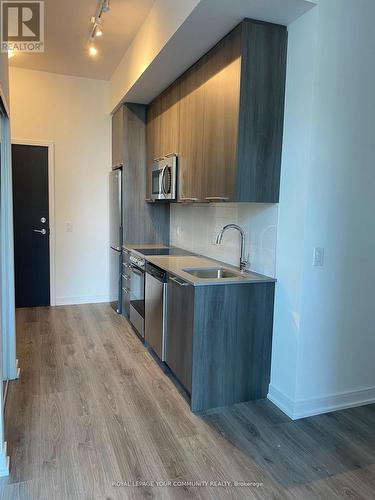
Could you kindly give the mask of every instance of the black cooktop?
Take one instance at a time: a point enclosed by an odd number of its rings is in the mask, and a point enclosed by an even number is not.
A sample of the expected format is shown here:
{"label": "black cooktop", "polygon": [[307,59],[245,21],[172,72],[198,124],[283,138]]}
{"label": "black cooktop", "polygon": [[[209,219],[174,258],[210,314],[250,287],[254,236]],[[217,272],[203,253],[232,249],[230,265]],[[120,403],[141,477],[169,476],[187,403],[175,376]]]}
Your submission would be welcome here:
{"label": "black cooktop", "polygon": [[161,256],[165,255],[178,256],[191,255],[191,252],[189,252],[185,250],[177,248],[151,248],[147,249],[141,248],[134,248],[135,251],[145,256],[150,255],[161,255]]}

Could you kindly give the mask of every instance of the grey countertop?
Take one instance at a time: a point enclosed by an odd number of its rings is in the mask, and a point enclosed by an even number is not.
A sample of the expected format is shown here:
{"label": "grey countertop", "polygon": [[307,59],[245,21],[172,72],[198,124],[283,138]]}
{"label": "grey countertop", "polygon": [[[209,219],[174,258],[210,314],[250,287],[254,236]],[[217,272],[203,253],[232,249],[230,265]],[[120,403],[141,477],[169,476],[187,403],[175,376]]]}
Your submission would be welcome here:
{"label": "grey countertop", "polygon": [[[257,283],[272,282],[276,282],[276,279],[249,271],[241,273],[238,268],[216,260],[193,254],[189,255],[177,256],[162,256],[152,255],[144,256],[145,260],[183,280],[195,286],[214,285],[241,284]],[[218,278],[202,278],[192,275],[185,271],[187,269],[196,269],[198,268],[204,269],[215,268],[221,268],[230,270],[238,274],[234,277],[217,279]],[[164,245],[158,244],[145,244],[131,245],[127,244],[123,247],[128,250],[133,250],[136,248],[169,248]]]}
{"label": "grey countertop", "polygon": [[[275,282],[275,279],[252,272],[247,272],[241,273],[237,268],[215,260],[195,255],[189,256],[147,256],[146,259],[149,262],[195,286],[214,285],[241,284],[268,282]],[[192,269],[200,268],[204,269],[215,268],[221,268],[230,270],[236,272],[236,277],[218,279],[214,278],[202,278],[192,275],[184,270],[189,268]]]}
{"label": "grey countertop", "polygon": [[158,244],[154,243],[150,244],[129,244],[127,243],[123,245],[123,249],[128,250],[141,249],[145,249],[164,248],[169,248],[171,247],[160,243]]}

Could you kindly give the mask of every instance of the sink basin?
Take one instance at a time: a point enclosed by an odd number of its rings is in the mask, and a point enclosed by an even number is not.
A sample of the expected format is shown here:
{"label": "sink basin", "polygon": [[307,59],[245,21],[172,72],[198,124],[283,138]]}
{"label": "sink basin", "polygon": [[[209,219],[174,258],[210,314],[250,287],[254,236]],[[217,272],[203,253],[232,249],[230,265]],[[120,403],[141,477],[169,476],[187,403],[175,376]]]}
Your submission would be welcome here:
{"label": "sink basin", "polygon": [[242,277],[242,274],[223,268],[190,268],[188,269],[183,269],[183,271],[189,274],[199,278],[206,279],[222,279],[229,278]]}

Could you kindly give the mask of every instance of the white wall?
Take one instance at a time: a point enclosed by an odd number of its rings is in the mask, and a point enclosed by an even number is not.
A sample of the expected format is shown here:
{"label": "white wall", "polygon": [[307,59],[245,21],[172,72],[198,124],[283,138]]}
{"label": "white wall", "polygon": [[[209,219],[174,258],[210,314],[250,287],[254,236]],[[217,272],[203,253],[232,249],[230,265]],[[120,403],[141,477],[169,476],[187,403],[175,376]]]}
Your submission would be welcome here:
{"label": "white wall", "polygon": [[[375,138],[375,67],[373,63],[375,51],[375,37],[372,20],[375,14],[375,3],[371,0],[320,0],[319,7],[289,27],[289,48],[287,100],[277,255],[277,290],[272,375],[270,396],[294,418],[375,400],[375,339],[373,322],[375,269],[374,253],[375,243],[374,219],[375,209]],[[312,267],[312,254],[314,246],[325,247],[325,267]]]}
{"label": "white wall", "polygon": [[315,30],[317,9],[314,9],[288,27],[288,49],[284,131],[277,244],[276,269],[278,282],[276,287],[273,344],[273,355],[271,367],[271,381],[273,391],[277,390],[290,400],[295,400],[297,360],[300,335],[302,282],[303,278],[303,262],[308,186],[310,163],[311,123],[315,60],[316,35]]}
{"label": "white wall", "polygon": [[[6,302],[4,298],[8,292],[4,282],[6,279],[3,275],[2,265],[0,267],[1,276],[0,289],[0,385],[1,383],[0,392],[0,476],[5,476],[9,474],[9,461],[6,450],[6,444],[4,441],[4,418],[3,395],[3,382],[5,359],[7,353],[11,335],[14,344],[14,333],[12,336],[10,331],[3,331],[4,318],[4,314],[8,314],[11,312],[2,310]],[[5,105],[9,107],[9,85],[8,58],[6,53],[0,53],[0,84],[3,96],[6,101]],[[2,156],[1,175],[3,182],[5,175],[4,160],[4,143],[1,149]],[[3,193],[1,193],[1,208],[3,211]],[[3,226],[1,229],[2,237],[6,232]],[[0,255],[1,259],[0,263],[3,264],[4,255]],[[4,135],[2,130],[0,130],[1,138],[3,140]],[[2,119],[0,128],[4,128],[4,123]],[[4,218],[2,217],[1,223],[3,224]],[[1,247],[3,252],[4,245]],[[9,136],[9,127],[8,129],[8,138]],[[9,146],[9,137],[8,139],[8,148]]]}
{"label": "white wall", "polygon": [[110,109],[115,108],[154,59],[161,51],[170,38],[181,25],[191,12],[201,0],[156,0],[151,10],[119,64],[111,79],[111,88]]}
{"label": "white wall", "polygon": [[[11,68],[10,74],[12,133],[12,138],[42,141],[51,141],[55,143],[55,238],[56,272],[56,304],[107,301],[109,284],[108,271],[108,173],[110,165],[110,118],[108,114],[109,90],[108,82],[21,69]],[[66,232],[66,222],[72,223],[74,232]]]}
{"label": "white wall", "polygon": [[8,105],[9,107],[9,79],[8,58],[7,53],[0,52],[0,81],[1,87]]}
{"label": "white wall", "polygon": [[246,238],[245,258],[249,255],[250,269],[254,271],[271,277],[275,277],[276,241],[276,235],[278,211],[277,205],[248,203],[226,203],[224,204],[171,204],[171,244],[233,265],[239,266],[240,250],[240,237],[237,231],[231,230],[225,233],[221,245],[215,245],[216,235],[224,225],[231,223],[239,224],[245,230]]}

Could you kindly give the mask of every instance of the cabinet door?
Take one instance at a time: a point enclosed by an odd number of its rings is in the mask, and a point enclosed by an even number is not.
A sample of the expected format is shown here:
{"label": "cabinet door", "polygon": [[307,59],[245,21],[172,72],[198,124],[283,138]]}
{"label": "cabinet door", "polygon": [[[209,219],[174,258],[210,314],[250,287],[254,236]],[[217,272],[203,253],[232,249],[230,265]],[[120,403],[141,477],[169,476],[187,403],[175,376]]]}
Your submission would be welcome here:
{"label": "cabinet door", "polygon": [[204,201],[205,190],[204,185],[203,154],[203,129],[204,107],[204,93],[203,88],[204,78],[203,63],[199,61],[182,76],[180,80],[180,121],[179,132],[180,136],[179,145],[179,161],[178,165],[179,173],[179,200],[185,202]]}
{"label": "cabinet door", "polygon": [[124,163],[124,135],[123,112],[123,105],[112,115],[112,166],[117,166]]}
{"label": "cabinet door", "polygon": [[207,201],[228,201],[234,198],[235,185],[239,111],[241,58],[241,30],[237,28],[203,58],[203,62],[205,74],[204,95],[204,120],[203,143],[203,167],[206,175],[205,184],[205,197]]}
{"label": "cabinet door", "polygon": [[192,347],[194,311],[193,305],[194,297],[194,287],[173,276],[168,278],[167,303],[167,330],[166,353],[166,363],[179,381],[191,395],[192,383]]}
{"label": "cabinet door", "polygon": [[179,90],[179,84],[178,81],[174,83],[163,92],[160,97],[161,102],[160,104],[161,108],[160,121],[160,156],[165,156],[172,153],[177,154],[179,153],[179,102],[180,95]]}
{"label": "cabinet door", "polygon": [[161,100],[159,96],[148,106],[147,111],[146,141],[147,154],[146,157],[147,164],[146,173],[146,198],[151,198],[151,172],[153,160],[161,156],[160,142],[161,138]]}

